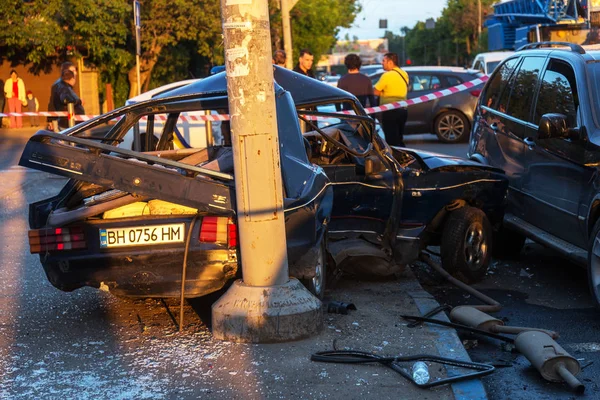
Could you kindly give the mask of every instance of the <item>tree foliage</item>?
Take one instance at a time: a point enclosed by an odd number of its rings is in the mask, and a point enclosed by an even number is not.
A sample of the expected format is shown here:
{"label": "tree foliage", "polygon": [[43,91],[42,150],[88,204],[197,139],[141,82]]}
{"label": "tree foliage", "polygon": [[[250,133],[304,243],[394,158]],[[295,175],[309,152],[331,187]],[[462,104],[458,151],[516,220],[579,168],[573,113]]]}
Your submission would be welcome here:
{"label": "tree foliage", "polygon": [[[26,64],[34,74],[48,70],[53,66],[69,59],[84,57],[86,65],[96,67],[101,74],[102,82],[113,83],[116,104],[122,104],[127,97],[137,94],[137,76],[135,60],[135,33],[131,0],[31,0],[11,2],[0,1],[0,14],[6,22],[0,32],[0,55],[14,64]],[[224,52],[221,21],[221,0],[141,0],[141,83],[145,89],[181,79],[206,75],[211,66],[224,64]],[[360,8],[358,0],[300,0],[291,11],[292,36],[295,50],[293,57],[297,57],[299,49],[306,47],[311,49],[316,59],[331,48],[341,27],[349,27]],[[273,48],[282,48],[281,16],[277,0],[269,0]]]}
{"label": "tree foliage", "polygon": [[300,0],[291,11],[292,39],[294,50],[293,59],[297,60],[300,49],[306,48],[310,49],[315,58],[315,64],[322,54],[327,53],[335,44],[337,40],[336,38],[341,28],[349,28],[353,22],[356,15],[360,12],[361,8],[358,0]]}
{"label": "tree foliage", "polygon": [[[442,11],[442,15],[437,19],[433,29],[427,29],[424,22],[419,21],[411,28],[406,27],[402,28],[406,58],[411,60],[412,64],[419,65],[454,65],[463,66],[468,65],[475,54],[487,50],[487,30],[482,27],[481,36],[479,35],[478,28],[477,0],[448,0],[447,5]],[[390,45],[390,50],[402,54],[399,50],[392,50],[392,46],[401,49],[402,37],[391,32],[386,32],[386,36]],[[481,0],[482,12],[482,23],[486,16],[494,12],[491,6],[496,0]]]}
{"label": "tree foliage", "polygon": [[8,23],[4,30],[0,30],[0,47],[6,57],[16,63],[30,64],[33,71],[47,70],[52,64],[60,62],[76,55],[85,56],[91,62],[101,67],[103,71],[111,71],[124,66],[131,61],[131,56],[124,49],[128,33],[127,25],[122,24],[130,8],[125,1],[102,0],[37,0],[26,3],[22,2],[1,2],[0,13],[5,16]]}

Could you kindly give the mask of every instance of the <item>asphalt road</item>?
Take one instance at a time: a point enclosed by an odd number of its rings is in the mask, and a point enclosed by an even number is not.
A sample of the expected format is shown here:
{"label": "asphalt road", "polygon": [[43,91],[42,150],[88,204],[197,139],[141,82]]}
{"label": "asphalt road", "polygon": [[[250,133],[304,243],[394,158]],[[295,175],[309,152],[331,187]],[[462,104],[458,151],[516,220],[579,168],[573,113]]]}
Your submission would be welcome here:
{"label": "asphalt road", "polygon": [[0,154],[2,155],[0,158],[0,171],[9,169],[11,167],[17,165],[24,145],[26,141],[35,131],[34,129],[22,128],[24,129],[0,129]]}
{"label": "asphalt road", "polygon": [[[153,371],[153,359],[160,359],[175,367],[181,362],[190,363],[206,370],[210,360],[226,351],[224,347],[198,348],[197,342],[206,343],[208,338],[196,305],[186,305],[187,329],[196,332],[191,340],[165,337],[164,332],[172,329],[173,320],[166,318],[177,305],[153,300],[125,301],[92,289],[83,289],[70,294],[59,292],[49,286],[35,256],[29,255],[22,240],[22,233],[26,228],[26,204],[49,195],[60,188],[62,182],[45,174],[16,167],[23,145],[34,130],[9,131],[1,130],[0,135],[0,176],[3,180],[0,195],[13,194],[3,201],[0,213],[0,243],[2,247],[3,275],[4,284],[0,296],[6,300],[0,311],[0,349],[7,345],[6,341],[16,337],[23,347],[17,352],[23,359],[10,361],[0,354],[0,368],[20,364],[34,375],[28,377],[40,387],[26,388],[26,382],[3,382],[14,387],[23,387],[23,398],[33,398],[42,386],[59,378],[77,380],[79,375],[72,367],[79,362],[94,363],[95,355],[113,350],[115,335],[132,338],[121,342],[122,350],[135,360],[134,364],[125,366],[120,358],[101,366],[103,376],[113,376],[112,388],[103,393],[117,398],[135,397],[142,398],[158,393],[166,382],[153,381],[153,373],[138,378],[125,371]],[[585,398],[593,399],[600,398],[600,391],[597,378],[600,374],[599,315],[589,295],[584,271],[537,244],[529,243],[517,261],[494,260],[488,276],[475,287],[505,306],[495,317],[503,319],[507,325],[539,327],[558,331],[561,335],[557,342],[585,367],[579,378],[586,386]],[[509,351],[498,342],[478,337],[463,336],[472,358],[505,366],[484,379],[490,400],[571,399],[576,397],[564,384],[546,382],[523,356]],[[480,304],[475,299],[444,281],[424,265],[419,264],[413,267],[423,286],[441,303],[451,305]],[[467,144],[441,144],[433,135],[406,136],[407,146],[459,156],[466,155]],[[62,372],[58,376],[50,366],[57,361],[58,351],[67,354],[75,346],[84,347],[89,355],[83,360],[60,359]],[[29,324],[28,315],[47,315],[43,324]],[[72,326],[86,326],[85,341],[79,340]],[[81,382],[73,386],[84,391],[103,382]],[[196,372],[190,370],[177,379],[190,380]],[[140,340],[133,339],[142,332],[146,350],[142,351]],[[19,331],[10,331],[15,321]],[[44,358],[35,357],[36,352],[43,352]],[[39,363],[34,366],[27,364],[37,359]],[[86,324],[82,325],[79,318],[86,318]],[[3,392],[0,382],[0,399]]]}
{"label": "asphalt road", "polygon": [[[493,260],[489,273],[484,280],[473,287],[503,304],[503,309],[492,316],[504,321],[505,325],[544,328],[558,331],[561,337],[556,341],[572,356],[578,359],[584,368],[578,377],[587,388],[583,398],[600,399],[600,311],[595,308],[588,288],[586,273],[584,269],[562,258],[549,249],[528,241],[518,260]],[[564,384],[546,382],[522,355],[508,351],[497,341],[461,334],[461,338],[466,342],[473,361],[491,362],[501,366],[495,373],[483,379],[491,400],[572,399],[577,396]],[[419,264],[414,267],[423,287],[436,298],[440,304],[447,304],[451,306],[482,304],[478,300],[445,281],[424,264]],[[406,145],[434,152],[466,157],[467,144],[440,144],[433,135],[406,136]]]}

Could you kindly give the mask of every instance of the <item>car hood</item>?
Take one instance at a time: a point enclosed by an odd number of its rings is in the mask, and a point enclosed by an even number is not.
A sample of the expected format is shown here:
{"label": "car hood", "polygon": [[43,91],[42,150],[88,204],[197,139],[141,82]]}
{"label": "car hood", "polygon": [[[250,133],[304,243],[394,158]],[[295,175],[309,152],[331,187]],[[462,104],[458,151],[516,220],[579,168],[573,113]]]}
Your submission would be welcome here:
{"label": "car hood", "polygon": [[457,167],[457,166],[470,167],[504,173],[501,169],[489,166],[463,158],[454,156],[419,150],[409,149],[411,150],[404,150],[416,156],[430,169],[439,169]]}

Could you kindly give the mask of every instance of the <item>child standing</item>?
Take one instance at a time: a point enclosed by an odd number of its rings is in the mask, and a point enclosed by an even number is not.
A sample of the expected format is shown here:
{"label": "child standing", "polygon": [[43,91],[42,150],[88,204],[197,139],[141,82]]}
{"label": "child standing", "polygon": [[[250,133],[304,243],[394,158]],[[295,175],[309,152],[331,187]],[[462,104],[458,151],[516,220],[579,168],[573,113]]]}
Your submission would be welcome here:
{"label": "child standing", "polygon": [[[27,90],[27,108],[28,112],[38,112],[39,110],[39,103],[37,99],[33,94],[31,90]],[[31,127],[38,127],[39,125],[39,117],[37,116],[30,116],[30,123]]]}

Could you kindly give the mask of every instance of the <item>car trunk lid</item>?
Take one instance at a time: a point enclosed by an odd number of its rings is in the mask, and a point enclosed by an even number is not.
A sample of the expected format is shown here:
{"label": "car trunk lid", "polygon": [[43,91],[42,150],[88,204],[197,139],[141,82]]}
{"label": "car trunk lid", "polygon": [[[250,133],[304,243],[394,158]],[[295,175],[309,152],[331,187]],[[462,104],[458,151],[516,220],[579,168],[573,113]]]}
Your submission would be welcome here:
{"label": "car trunk lid", "polygon": [[231,215],[235,209],[235,190],[232,175],[170,160],[155,156],[119,148],[85,139],[45,131],[41,131],[30,138],[22,154],[19,165],[82,181],[96,184],[111,189],[117,189],[139,197],[154,198],[198,209],[201,212],[219,215]]}

